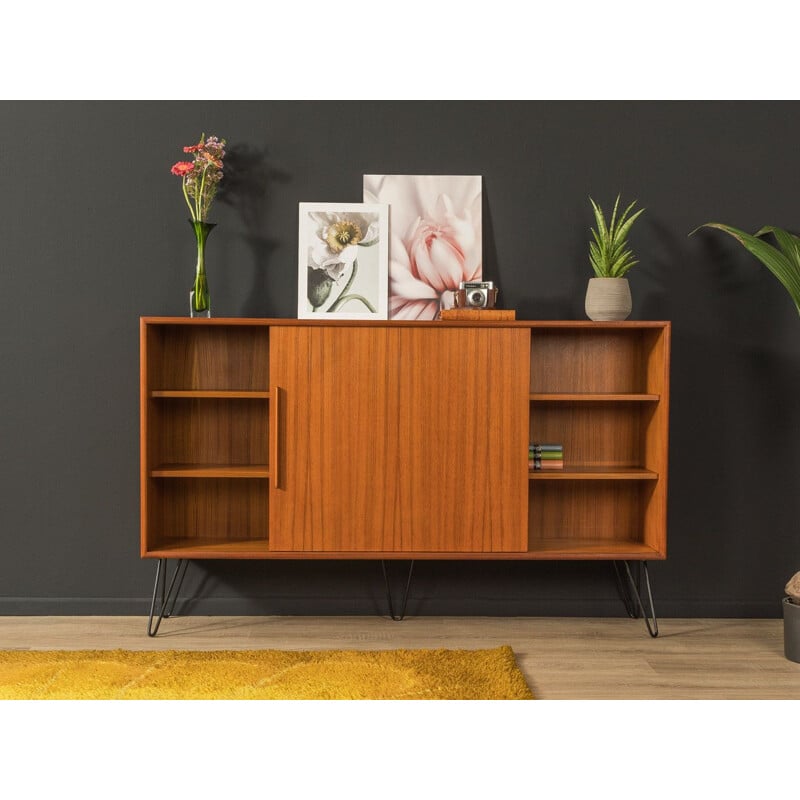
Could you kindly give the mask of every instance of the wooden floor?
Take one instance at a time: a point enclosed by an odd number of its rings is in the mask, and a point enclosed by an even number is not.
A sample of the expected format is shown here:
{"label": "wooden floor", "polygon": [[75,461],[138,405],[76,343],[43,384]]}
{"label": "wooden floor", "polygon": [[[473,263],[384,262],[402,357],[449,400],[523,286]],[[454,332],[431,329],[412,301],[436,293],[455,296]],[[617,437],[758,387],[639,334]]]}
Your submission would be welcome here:
{"label": "wooden floor", "polygon": [[660,638],[649,638],[641,619],[419,617],[397,622],[377,617],[190,617],[164,620],[157,638],[147,638],[145,617],[0,617],[0,649],[296,649],[300,650],[422,648],[478,649],[510,644],[537,699],[800,699],[800,664],[784,659],[781,620],[660,619]]}

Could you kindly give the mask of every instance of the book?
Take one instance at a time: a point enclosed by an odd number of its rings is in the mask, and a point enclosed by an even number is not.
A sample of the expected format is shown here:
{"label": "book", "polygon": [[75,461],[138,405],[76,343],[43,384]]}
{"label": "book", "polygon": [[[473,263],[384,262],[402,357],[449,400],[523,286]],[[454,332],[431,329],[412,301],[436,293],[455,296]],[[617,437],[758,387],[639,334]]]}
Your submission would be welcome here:
{"label": "book", "polygon": [[542,461],[538,459],[529,460],[528,465],[528,469],[537,471],[544,470],[552,470],[563,469],[564,464],[563,460],[548,460]]}

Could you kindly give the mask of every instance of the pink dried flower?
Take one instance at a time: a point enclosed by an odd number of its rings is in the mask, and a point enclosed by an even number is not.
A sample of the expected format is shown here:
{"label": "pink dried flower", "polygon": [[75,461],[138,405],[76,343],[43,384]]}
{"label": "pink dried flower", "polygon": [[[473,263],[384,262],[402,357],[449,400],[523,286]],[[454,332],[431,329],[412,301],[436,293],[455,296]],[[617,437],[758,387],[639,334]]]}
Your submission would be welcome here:
{"label": "pink dried flower", "polygon": [[178,162],[172,166],[171,171],[172,174],[177,176],[182,177],[186,175],[194,169],[194,162]]}
{"label": "pink dried flower", "polygon": [[219,184],[223,176],[223,164],[225,140],[203,134],[197,144],[182,147],[184,152],[194,154],[194,162],[178,162],[171,169],[172,174],[182,178],[182,190],[193,221],[205,221],[211,204],[218,189]]}

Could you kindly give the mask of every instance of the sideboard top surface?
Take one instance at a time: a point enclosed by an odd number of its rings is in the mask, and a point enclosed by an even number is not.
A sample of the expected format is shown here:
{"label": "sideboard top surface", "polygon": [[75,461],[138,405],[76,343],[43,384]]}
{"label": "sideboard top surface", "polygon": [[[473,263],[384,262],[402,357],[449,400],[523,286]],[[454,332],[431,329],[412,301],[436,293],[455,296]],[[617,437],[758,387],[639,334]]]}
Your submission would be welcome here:
{"label": "sideboard top surface", "polygon": [[434,327],[457,327],[474,326],[500,328],[535,328],[610,329],[668,328],[672,325],[669,321],[637,321],[597,322],[586,320],[508,320],[501,321],[481,320],[427,320],[423,321],[393,320],[362,320],[274,318],[215,317],[206,318],[142,316],[141,325],[154,325],[167,324],[171,325],[268,326],[323,326],[346,327],[395,327],[399,328]]}

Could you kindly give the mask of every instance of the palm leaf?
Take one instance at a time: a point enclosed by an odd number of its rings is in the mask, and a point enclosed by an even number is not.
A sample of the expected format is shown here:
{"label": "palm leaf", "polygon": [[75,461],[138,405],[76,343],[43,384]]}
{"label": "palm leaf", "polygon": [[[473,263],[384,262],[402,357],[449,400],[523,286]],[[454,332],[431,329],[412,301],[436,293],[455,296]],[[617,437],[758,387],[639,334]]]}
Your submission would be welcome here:
{"label": "palm leaf", "polygon": [[[771,226],[764,227],[754,236],[734,227],[720,223],[707,223],[700,226],[719,229],[733,237],[766,266],[788,291],[800,315],[800,243],[797,238],[782,229]],[[758,237],[767,233],[774,233],[780,249]]]}
{"label": "palm leaf", "polygon": [[765,226],[753,235],[760,237],[768,233],[772,233],[775,237],[781,251],[791,260],[800,263],[800,239],[796,236],[780,228],[773,226]]}

